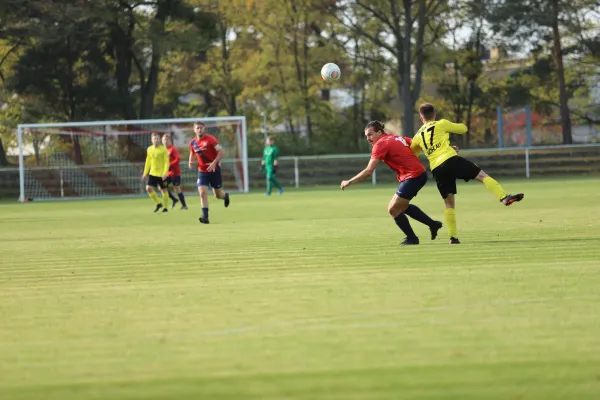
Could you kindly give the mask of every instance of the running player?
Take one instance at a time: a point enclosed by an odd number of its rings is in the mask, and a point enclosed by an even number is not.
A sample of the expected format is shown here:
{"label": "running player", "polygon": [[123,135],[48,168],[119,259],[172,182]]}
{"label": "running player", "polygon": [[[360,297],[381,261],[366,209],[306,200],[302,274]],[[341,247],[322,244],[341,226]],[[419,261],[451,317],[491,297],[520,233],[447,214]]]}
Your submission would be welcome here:
{"label": "running player", "polygon": [[[182,203],[181,210],[187,210],[187,207],[184,194],[181,187],[181,173],[180,166],[181,158],[177,148],[173,145],[169,134],[164,134],[162,137],[162,142],[169,154],[169,170],[167,180],[169,195],[172,201],[172,207],[173,209],[178,202]],[[179,199],[175,197],[171,190],[171,186],[177,194]]]}
{"label": "running player", "polygon": [[397,178],[400,183],[399,187],[389,204],[388,211],[399,228],[406,234],[406,238],[400,245],[419,245],[419,240],[414,232],[406,215],[428,226],[430,230],[432,240],[436,238],[438,230],[442,227],[442,223],[431,218],[415,205],[409,204],[428,180],[425,168],[414,154],[410,151],[411,139],[407,137],[402,137],[386,133],[384,124],[379,121],[370,121],[365,128],[365,135],[368,141],[373,147],[370,161],[365,169],[349,180],[341,181],[342,190],[354,183],[364,180],[373,173],[380,161],[384,162],[397,174]]}
{"label": "running player", "polygon": [[[155,212],[163,208],[163,212],[167,212],[168,200],[168,193],[166,180],[169,168],[169,155],[166,149],[161,143],[161,139],[159,133],[153,133],[151,139],[153,144],[147,148],[147,155],[142,179],[147,181],[146,190],[151,199],[156,203]],[[163,204],[162,204],[156,192],[157,187],[161,188]]]}
{"label": "running player", "polygon": [[189,169],[193,169],[193,156],[196,155],[198,166],[198,179],[197,183],[202,210],[202,215],[199,219],[199,223],[209,224],[208,199],[208,189],[210,185],[216,198],[224,200],[225,207],[229,207],[230,199],[229,193],[223,191],[222,186],[222,179],[221,168],[219,163],[223,156],[223,150],[217,139],[213,136],[205,132],[206,128],[205,124],[201,122],[195,122],[193,126],[196,137],[190,141]]}
{"label": "running player", "polygon": [[417,157],[421,151],[424,151],[430,163],[430,167],[437,184],[438,190],[445,203],[445,219],[450,238],[450,244],[460,244],[456,224],[455,201],[454,196],[457,192],[456,179],[462,179],[467,182],[470,180],[475,179],[483,183],[504,205],[508,206],[515,202],[521,201],[525,195],[521,193],[514,195],[507,194],[498,182],[488,175],[474,163],[457,155],[456,149],[450,145],[449,133],[462,134],[467,132],[466,124],[452,123],[444,119],[436,121],[436,113],[433,104],[425,103],[420,106],[420,118],[423,125],[412,140],[411,149]]}

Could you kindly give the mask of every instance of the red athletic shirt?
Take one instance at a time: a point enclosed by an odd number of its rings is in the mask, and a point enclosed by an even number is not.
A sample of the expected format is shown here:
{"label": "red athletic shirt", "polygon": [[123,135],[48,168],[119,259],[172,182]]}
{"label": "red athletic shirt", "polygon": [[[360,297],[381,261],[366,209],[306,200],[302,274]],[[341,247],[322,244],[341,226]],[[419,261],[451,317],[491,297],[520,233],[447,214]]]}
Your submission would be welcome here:
{"label": "red athletic shirt", "polygon": [[198,162],[198,171],[203,172],[208,172],[207,168],[216,158],[221,147],[217,139],[213,136],[209,134],[204,134],[202,138],[200,139],[195,138],[190,141],[190,151],[196,155]]}
{"label": "red athletic shirt", "polygon": [[169,155],[169,166],[168,177],[177,177],[181,176],[180,164],[181,160],[180,154],[175,146],[171,145],[171,146],[167,148]]}
{"label": "red athletic shirt", "polygon": [[425,172],[425,169],[417,157],[411,152],[410,146],[412,139],[407,137],[402,137],[390,134],[383,134],[375,144],[372,149],[372,158],[378,159],[382,161],[392,169],[397,175],[398,182],[402,182],[408,179],[414,178]]}

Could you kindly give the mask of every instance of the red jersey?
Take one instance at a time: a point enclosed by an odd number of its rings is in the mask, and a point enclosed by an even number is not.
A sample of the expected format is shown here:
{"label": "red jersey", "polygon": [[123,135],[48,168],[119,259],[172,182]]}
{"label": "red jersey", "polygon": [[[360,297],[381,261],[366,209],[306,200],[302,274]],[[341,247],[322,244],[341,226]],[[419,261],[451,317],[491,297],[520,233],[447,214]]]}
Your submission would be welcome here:
{"label": "red jersey", "polygon": [[398,182],[402,182],[408,179],[414,178],[425,172],[425,168],[411,150],[410,146],[412,139],[407,137],[403,137],[390,134],[383,134],[375,144],[372,149],[372,158],[378,159],[382,161],[392,169],[397,175]]}
{"label": "red jersey", "polygon": [[168,177],[177,177],[181,176],[180,164],[181,160],[180,154],[175,146],[171,145],[171,146],[167,148],[169,156],[169,166]]}
{"label": "red jersey", "polygon": [[221,147],[217,139],[213,136],[209,134],[204,134],[202,138],[200,139],[195,138],[190,141],[190,151],[196,154],[198,162],[198,171],[203,172],[208,172],[207,168],[216,158]]}

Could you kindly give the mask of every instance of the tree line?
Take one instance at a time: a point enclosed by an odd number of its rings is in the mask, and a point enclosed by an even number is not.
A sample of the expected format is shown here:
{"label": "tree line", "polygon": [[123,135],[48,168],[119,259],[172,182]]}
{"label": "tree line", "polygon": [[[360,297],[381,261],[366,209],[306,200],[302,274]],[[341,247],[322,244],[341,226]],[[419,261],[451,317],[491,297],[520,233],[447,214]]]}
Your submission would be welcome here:
{"label": "tree line", "polygon": [[[464,139],[467,147],[475,141],[472,135],[482,135],[484,127],[472,128],[475,117],[493,120],[496,106],[515,107],[529,104],[538,112],[561,119],[563,143],[572,143],[571,119],[598,123],[594,107],[600,62],[599,0],[3,0],[0,4],[0,165],[7,165],[6,149],[15,145],[14,129],[18,123],[236,115],[247,115],[250,133],[261,131],[262,115],[267,115],[269,127],[285,131],[282,139],[292,152],[349,152],[366,150],[361,128],[370,119],[399,120],[398,132],[412,136],[416,128],[415,110],[421,100],[435,102],[441,115],[468,125],[472,134]],[[322,65],[333,61],[342,67],[342,79],[334,84],[324,83],[319,72]],[[525,59],[523,66],[501,75],[497,74],[503,61],[513,58]],[[495,65],[487,57],[490,47],[503,50]],[[346,102],[340,106],[338,98],[342,94]]]}

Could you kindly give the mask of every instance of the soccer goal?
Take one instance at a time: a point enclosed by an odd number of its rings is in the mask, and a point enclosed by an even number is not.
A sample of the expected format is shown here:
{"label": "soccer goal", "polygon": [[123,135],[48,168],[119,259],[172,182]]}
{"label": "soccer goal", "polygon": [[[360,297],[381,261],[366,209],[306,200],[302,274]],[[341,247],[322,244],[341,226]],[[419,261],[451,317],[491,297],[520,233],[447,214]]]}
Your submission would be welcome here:
{"label": "soccer goal", "polygon": [[214,135],[223,146],[225,154],[221,162],[223,177],[223,187],[230,191],[249,192],[246,120],[244,116],[227,117],[110,121],[80,122],[19,125],[17,130],[19,158],[20,200],[88,199],[114,197],[137,196],[145,194],[145,183],[141,180],[147,148],[151,143],[151,133],[169,134],[181,155],[182,186],[185,191],[196,191],[197,171],[188,169],[189,143],[194,136],[193,123],[197,121],[205,122],[208,133]]}

